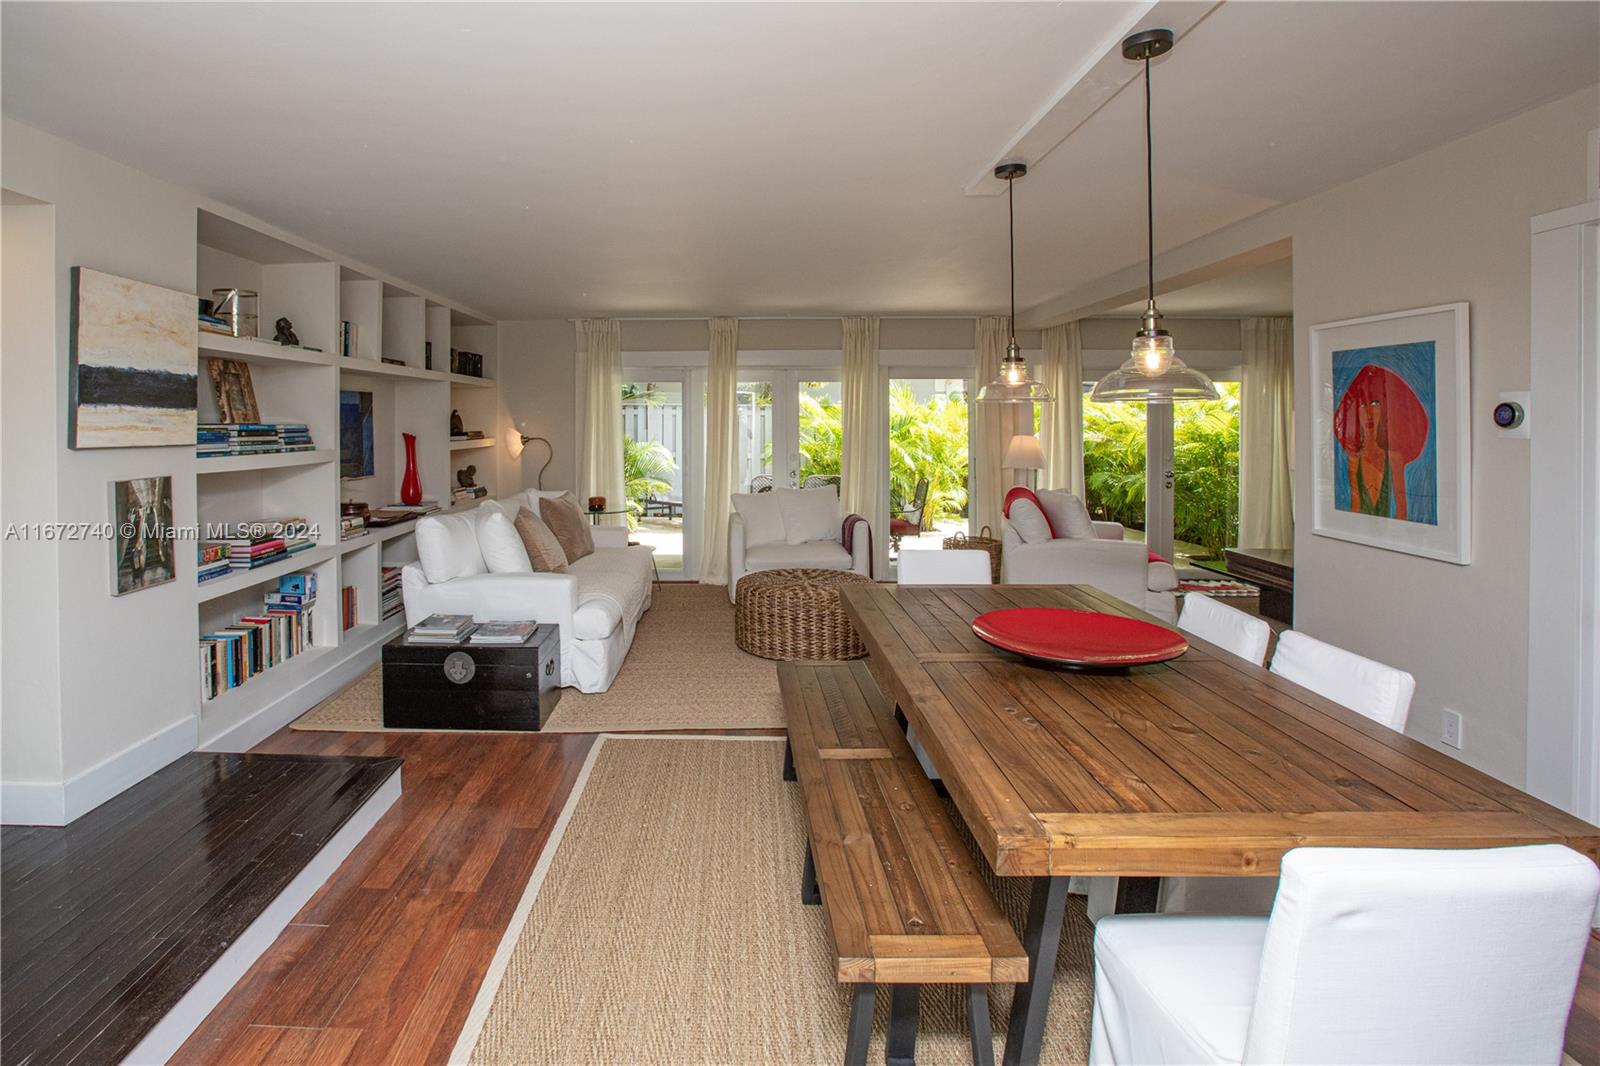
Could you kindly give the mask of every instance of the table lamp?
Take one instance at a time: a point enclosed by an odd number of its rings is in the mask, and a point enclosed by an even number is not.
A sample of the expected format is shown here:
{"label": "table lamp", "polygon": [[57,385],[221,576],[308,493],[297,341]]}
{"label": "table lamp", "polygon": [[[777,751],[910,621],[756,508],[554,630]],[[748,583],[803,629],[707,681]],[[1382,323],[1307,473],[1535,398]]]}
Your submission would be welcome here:
{"label": "table lamp", "polygon": [[[1034,434],[1016,434],[1011,439],[1006,449],[1002,463],[1003,468],[1035,472],[1045,466],[1045,458],[1040,440]],[[1026,477],[1029,489],[1036,487],[1033,483],[1034,475],[1030,473]]]}

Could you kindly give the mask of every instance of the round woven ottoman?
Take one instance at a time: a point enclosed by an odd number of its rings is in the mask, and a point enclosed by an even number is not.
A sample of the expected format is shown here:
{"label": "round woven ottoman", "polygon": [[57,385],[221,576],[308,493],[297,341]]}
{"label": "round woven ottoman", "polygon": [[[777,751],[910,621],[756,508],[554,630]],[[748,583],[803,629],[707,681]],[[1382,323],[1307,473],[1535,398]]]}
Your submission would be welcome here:
{"label": "round woven ottoman", "polygon": [[840,599],[841,586],[871,583],[870,579],[855,572],[808,568],[758,571],[740,578],[736,591],[735,642],[746,653],[774,660],[844,660],[864,657],[867,652],[848,619]]}

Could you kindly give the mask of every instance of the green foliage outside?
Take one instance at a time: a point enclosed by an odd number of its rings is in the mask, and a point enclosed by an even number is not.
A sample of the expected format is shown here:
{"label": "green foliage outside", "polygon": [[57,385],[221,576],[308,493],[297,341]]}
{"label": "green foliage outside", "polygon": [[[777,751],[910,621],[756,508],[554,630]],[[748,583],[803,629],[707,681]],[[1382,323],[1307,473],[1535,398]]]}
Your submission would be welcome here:
{"label": "green foliage outside", "polygon": [[635,528],[639,517],[643,515],[643,501],[650,497],[663,497],[671,490],[670,479],[677,467],[669,449],[659,442],[641,442],[623,437],[623,470],[625,495],[627,499],[628,523],[630,528]]}
{"label": "green foliage outside", "polygon": [[[1223,548],[1236,544],[1238,524],[1239,384],[1217,382],[1221,396],[1218,401],[1178,404],[1175,410],[1174,448],[1175,539],[1203,546],[1213,557],[1220,557]],[[1086,502],[1093,517],[1118,521],[1135,530],[1144,528],[1145,486],[1145,406],[1137,404],[1096,404],[1084,402]]]}
{"label": "green foliage outside", "polygon": [[[968,412],[964,396],[933,397],[926,403],[917,402],[909,386],[895,384],[890,389],[889,433],[891,506],[895,509],[911,505],[918,480],[926,476],[930,485],[923,526],[929,528],[935,519],[961,517],[967,508],[967,450]],[[812,474],[837,475],[841,473],[842,427],[840,407],[831,400],[803,393],[800,398],[800,423],[801,481]]]}

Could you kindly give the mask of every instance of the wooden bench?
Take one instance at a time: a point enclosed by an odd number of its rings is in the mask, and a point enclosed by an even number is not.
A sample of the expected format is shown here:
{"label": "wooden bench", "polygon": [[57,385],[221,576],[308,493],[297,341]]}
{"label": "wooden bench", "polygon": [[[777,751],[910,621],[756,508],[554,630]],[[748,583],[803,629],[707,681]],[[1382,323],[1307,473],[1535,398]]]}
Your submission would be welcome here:
{"label": "wooden bench", "polygon": [[913,1062],[920,984],[964,984],[974,1063],[992,1066],[993,1050],[987,1002],[988,984],[1026,982],[1029,963],[1017,937],[978,875],[969,850],[923,772],[863,661],[851,662],[787,662],[777,666],[790,736],[784,777],[799,782],[804,799],[809,841],[802,881],[802,900],[823,905],[835,954],[837,980],[855,985],[845,1058],[847,1066],[865,1063],[877,984],[893,985],[885,1059],[892,1066]]}

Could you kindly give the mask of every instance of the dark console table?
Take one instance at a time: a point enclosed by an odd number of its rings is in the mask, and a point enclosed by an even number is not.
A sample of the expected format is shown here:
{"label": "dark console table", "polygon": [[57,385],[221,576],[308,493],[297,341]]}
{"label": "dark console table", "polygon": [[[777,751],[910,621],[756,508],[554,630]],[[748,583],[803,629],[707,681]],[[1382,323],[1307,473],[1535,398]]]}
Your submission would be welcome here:
{"label": "dark console table", "polygon": [[1294,549],[1244,548],[1228,548],[1225,552],[1229,572],[1234,578],[1260,587],[1260,614],[1289,624],[1293,624]]}

